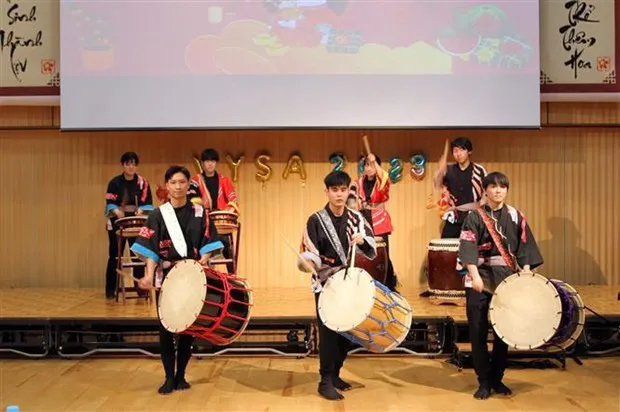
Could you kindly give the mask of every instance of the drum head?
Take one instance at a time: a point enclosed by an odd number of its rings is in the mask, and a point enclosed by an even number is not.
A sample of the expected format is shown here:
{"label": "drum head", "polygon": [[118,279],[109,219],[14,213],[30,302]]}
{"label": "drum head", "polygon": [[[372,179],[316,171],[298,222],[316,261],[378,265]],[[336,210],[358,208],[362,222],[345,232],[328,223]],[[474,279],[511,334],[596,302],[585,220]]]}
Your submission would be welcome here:
{"label": "drum head", "polygon": [[562,303],[557,290],[553,283],[544,277],[535,273],[533,274],[515,274],[508,277],[498,285],[491,300],[489,308],[489,315],[492,326],[499,337],[510,347],[521,350],[539,348],[549,341],[554,335],[561,322],[562,310]]}
{"label": "drum head", "polygon": [[[318,310],[320,318],[328,328],[337,332],[342,332],[350,330],[361,324],[371,312],[376,292],[374,280],[364,269],[355,267],[341,270],[328,279],[319,297]],[[347,275],[345,280],[345,271]]]}
{"label": "drum head", "polygon": [[166,330],[174,333],[178,333],[182,332],[188,328],[195,322],[203,307],[207,289],[206,278],[204,270],[202,266],[198,261],[188,259],[177,262],[166,276],[162,285],[158,305],[158,312],[160,321]]}

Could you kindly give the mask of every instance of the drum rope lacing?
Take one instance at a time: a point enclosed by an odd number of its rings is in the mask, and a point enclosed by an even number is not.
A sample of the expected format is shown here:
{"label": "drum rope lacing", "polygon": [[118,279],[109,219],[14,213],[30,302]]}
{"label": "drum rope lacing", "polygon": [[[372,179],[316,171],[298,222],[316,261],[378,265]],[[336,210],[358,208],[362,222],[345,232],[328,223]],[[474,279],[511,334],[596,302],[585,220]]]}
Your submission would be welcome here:
{"label": "drum rope lacing", "polygon": [[409,310],[398,302],[386,303],[380,300],[376,297],[374,297],[375,302],[380,304],[384,310],[388,311],[392,319],[386,321],[379,319],[374,316],[368,316],[368,319],[371,319],[381,326],[381,332],[370,332],[361,330],[355,326],[352,330],[366,336],[366,339],[349,334],[354,341],[363,346],[374,346],[381,350],[385,348],[374,342],[373,338],[377,336],[386,337],[390,339],[394,342],[397,342],[397,339],[387,333],[387,326],[391,324],[396,324],[404,329],[408,327],[397,319],[393,312],[393,308],[397,308],[402,309],[405,313]]}

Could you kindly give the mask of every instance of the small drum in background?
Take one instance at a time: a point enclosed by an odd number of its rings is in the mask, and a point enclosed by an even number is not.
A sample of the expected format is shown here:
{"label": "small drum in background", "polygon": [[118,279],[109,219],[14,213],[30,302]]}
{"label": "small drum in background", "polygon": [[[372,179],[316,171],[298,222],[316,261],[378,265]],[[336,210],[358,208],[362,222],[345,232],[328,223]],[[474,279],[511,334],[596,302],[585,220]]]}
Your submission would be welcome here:
{"label": "small drum in background", "polygon": [[217,229],[218,234],[230,234],[238,230],[239,226],[238,221],[238,214],[232,212],[219,210],[209,212],[209,216],[212,220]]}
{"label": "small drum in background", "polygon": [[115,221],[114,225],[116,234],[126,238],[137,237],[141,229],[145,224],[147,220],[146,216],[140,215],[142,216],[132,216],[120,218]]}
{"label": "small drum in background", "polygon": [[428,259],[427,276],[429,291],[438,297],[447,298],[460,298],[465,296],[464,277],[457,273],[457,262],[459,246],[459,239],[434,239],[429,242],[428,249]]}
{"label": "small drum in background", "polygon": [[547,351],[564,350],[576,342],[582,332],[585,321],[584,304],[578,292],[570,285],[562,281],[548,279],[537,273],[516,273],[503,280],[497,287],[490,303],[489,310],[489,319],[497,335],[511,348],[519,350],[527,350],[538,349]]}
{"label": "small drum in background", "polygon": [[399,346],[408,334],[411,326],[412,318],[412,310],[406,299],[397,293],[391,291],[385,286],[372,278],[364,269],[356,267],[349,267],[337,272],[327,280],[319,297],[318,306],[318,311],[320,318],[326,327],[341,334],[351,341],[360,345],[370,352],[379,353],[385,353]]}
{"label": "small drum in background", "polygon": [[253,296],[246,281],[240,278],[219,272],[203,266],[200,262],[188,259],[176,262],[162,283],[158,306],[158,313],[160,321],[165,329],[173,333],[182,333],[203,339],[215,345],[222,346],[230,344],[239,338],[250,321]]}
{"label": "small drum in background", "polygon": [[386,282],[388,267],[388,256],[386,244],[382,237],[375,237],[377,255],[373,260],[369,259],[364,255],[360,253],[355,258],[355,266],[362,268],[371,275],[374,279],[383,284],[387,283]]}

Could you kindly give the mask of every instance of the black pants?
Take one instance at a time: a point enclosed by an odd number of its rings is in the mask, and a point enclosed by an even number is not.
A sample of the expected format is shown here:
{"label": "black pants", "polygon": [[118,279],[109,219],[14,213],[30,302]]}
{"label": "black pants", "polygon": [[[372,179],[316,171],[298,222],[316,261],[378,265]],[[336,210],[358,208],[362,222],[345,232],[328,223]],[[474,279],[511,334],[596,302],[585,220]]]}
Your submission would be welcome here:
{"label": "black pants", "polygon": [[319,371],[322,381],[330,379],[339,376],[340,371],[347,356],[351,343],[348,339],[336,332],[326,327],[323,323],[318,312],[318,302],[320,294],[316,292],[315,299],[317,310],[317,320],[319,327],[319,352],[320,366]]}
{"label": "black pants", "polygon": [[[106,279],[105,290],[107,296],[113,296],[116,290],[117,278],[117,274],[116,270],[117,266],[118,244],[117,236],[114,230],[108,230],[109,248],[108,259],[106,271]],[[141,279],[144,275],[144,267],[133,267],[134,278]],[[128,242],[130,248],[135,241],[135,238],[129,238],[129,240],[125,239],[122,239],[122,250],[123,252]],[[132,251],[132,255],[134,255]]]}
{"label": "black pants", "polygon": [[489,325],[488,317],[489,305],[492,295],[486,292],[481,293],[469,288],[466,291],[466,310],[471,342],[474,367],[480,385],[489,387],[500,382],[503,378],[507,363],[507,356],[508,346],[494,333],[493,351],[490,356],[487,344]]}
{"label": "black pants", "polygon": [[456,238],[456,239],[460,238],[460,235],[462,227],[463,222],[451,223],[447,221],[446,220],[442,229],[441,238],[445,239],[448,238]]}
{"label": "black pants", "polygon": [[380,235],[384,241],[386,245],[386,251],[388,259],[387,266],[388,264],[386,280],[386,285],[390,290],[395,291],[398,282],[393,266],[390,256],[389,243],[389,234]]}
{"label": "black pants", "polygon": [[[192,336],[183,334],[174,334],[168,331],[160,324],[159,337],[161,353],[161,358],[163,365],[166,379],[184,379],[187,365],[191,357],[191,349],[194,339]],[[174,339],[176,335],[177,341],[177,347],[175,350],[175,344]],[[157,304],[159,300],[159,291],[156,295]]]}

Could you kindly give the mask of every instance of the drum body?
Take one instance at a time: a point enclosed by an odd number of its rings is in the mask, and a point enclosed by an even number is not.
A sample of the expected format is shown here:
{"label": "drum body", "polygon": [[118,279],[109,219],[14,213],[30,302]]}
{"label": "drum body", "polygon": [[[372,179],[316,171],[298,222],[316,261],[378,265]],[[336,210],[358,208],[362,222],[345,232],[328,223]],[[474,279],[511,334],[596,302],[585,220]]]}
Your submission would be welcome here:
{"label": "drum body", "polygon": [[412,320],[412,310],[406,299],[397,293],[390,291],[387,287],[375,280],[362,268],[354,267],[342,269],[329,278],[320,294],[318,304],[318,312],[321,320],[328,328],[337,332],[371,352],[378,353],[385,353],[400,345],[409,332]]}
{"label": "drum body", "polygon": [[132,216],[120,218],[114,222],[115,232],[117,235],[121,235],[121,232],[123,238],[137,237],[141,229],[145,224],[147,220],[146,216],[140,215],[142,216]]}
{"label": "drum body", "polygon": [[222,346],[230,344],[239,338],[249,323],[253,296],[245,280],[204,267],[198,261],[187,259],[176,262],[163,281],[158,304],[158,313],[160,321],[164,328],[173,333],[182,333],[203,339],[215,345]]}
{"label": "drum body", "polygon": [[460,295],[464,296],[464,276],[457,274],[457,262],[459,246],[459,239],[434,239],[429,242],[428,249],[428,259],[427,278],[430,291],[439,295]]}
{"label": "drum body", "polygon": [[362,268],[371,275],[373,279],[383,284],[386,283],[388,267],[388,254],[386,244],[382,238],[378,237],[375,238],[377,256],[371,260],[361,253],[358,253],[355,257],[355,266]]}
{"label": "drum body", "polygon": [[238,215],[232,212],[221,210],[218,210],[209,212],[209,216],[212,221],[216,227],[219,235],[230,234],[238,230],[239,226],[238,221]]}
{"label": "drum body", "polygon": [[566,349],[576,342],[582,332],[585,321],[585,314],[583,301],[577,291],[570,285],[562,281],[548,279],[537,273],[517,273],[508,277],[499,284],[491,300],[489,308],[489,315],[490,321],[496,333],[509,347],[520,350],[527,350],[538,349],[549,351]]}

